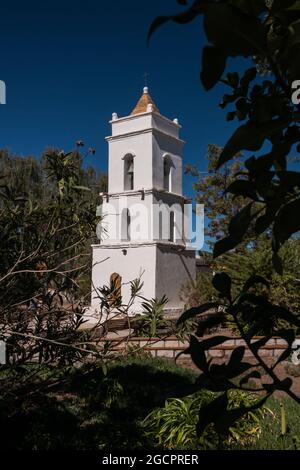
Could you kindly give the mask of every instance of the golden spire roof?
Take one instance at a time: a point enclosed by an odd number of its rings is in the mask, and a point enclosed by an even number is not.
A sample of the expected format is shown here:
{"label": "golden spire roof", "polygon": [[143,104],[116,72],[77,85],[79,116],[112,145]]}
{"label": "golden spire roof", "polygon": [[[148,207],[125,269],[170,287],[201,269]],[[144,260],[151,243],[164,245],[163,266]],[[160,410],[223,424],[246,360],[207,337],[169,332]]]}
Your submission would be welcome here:
{"label": "golden spire roof", "polygon": [[152,99],[148,91],[148,87],[144,87],[143,92],[143,94],[139,100],[135,107],[130,114],[131,115],[135,115],[149,111],[148,110],[148,105],[151,104],[152,106],[152,111],[158,113],[159,113],[159,110]]}

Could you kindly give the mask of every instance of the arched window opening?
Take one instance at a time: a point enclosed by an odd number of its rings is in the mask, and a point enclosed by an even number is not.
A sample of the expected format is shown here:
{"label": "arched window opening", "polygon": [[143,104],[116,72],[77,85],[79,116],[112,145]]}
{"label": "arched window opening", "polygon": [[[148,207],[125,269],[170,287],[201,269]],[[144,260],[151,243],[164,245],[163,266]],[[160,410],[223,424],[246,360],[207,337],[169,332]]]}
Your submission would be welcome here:
{"label": "arched window opening", "polygon": [[133,190],[134,188],[134,160],[133,155],[129,154],[124,159],[124,190]]}
{"label": "arched window opening", "polygon": [[130,241],[131,239],[131,219],[129,209],[125,208],[127,209],[123,209],[122,213],[121,228],[121,237],[122,241]]}
{"label": "arched window opening", "polygon": [[164,169],[163,167],[164,175],[164,189],[169,192],[171,192],[171,174],[172,162],[171,158],[167,156],[168,157],[164,157]]}
{"label": "arched window opening", "polygon": [[111,308],[113,308],[119,306],[122,302],[122,294],[121,290],[122,286],[122,277],[117,273],[112,273],[110,277],[110,294],[109,303]]}

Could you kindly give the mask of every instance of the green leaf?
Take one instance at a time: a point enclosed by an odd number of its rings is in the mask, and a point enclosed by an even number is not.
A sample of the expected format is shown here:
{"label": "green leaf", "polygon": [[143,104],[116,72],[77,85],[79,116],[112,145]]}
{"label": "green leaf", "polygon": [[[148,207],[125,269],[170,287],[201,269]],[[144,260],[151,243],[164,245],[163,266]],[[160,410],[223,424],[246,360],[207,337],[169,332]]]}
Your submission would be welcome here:
{"label": "green leaf", "polygon": [[248,91],[248,87],[251,81],[252,81],[256,78],[257,74],[257,70],[256,67],[251,67],[253,68],[248,69],[243,76],[240,81],[240,83],[242,87],[247,89]]}
{"label": "green leaf", "polygon": [[227,368],[234,371],[243,359],[245,352],[245,346],[240,346],[236,348],[235,348],[231,354],[228,364]]}
{"label": "green leaf", "polygon": [[256,201],[257,197],[254,184],[252,182],[245,180],[235,180],[230,184],[226,190],[226,192],[239,196],[243,196],[245,198],[250,198]]}
{"label": "green leaf", "polygon": [[264,232],[271,224],[274,220],[276,212],[277,212],[278,208],[277,204],[273,204],[271,203],[267,205],[267,206],[264,214],[256,219],[255,224],[255,231],[258,235]]}
{"label": "green leaf", "polygon": [[209,42],[223,49],[231,56],[247,56],[259,53],[265,54],[267,49],[267,44],[263,25],[257,18],[245,14],[240,10],[231,5],[221,3],[210,5],[204,16],[204,25],[206,34]]}
{"label": "green leaf", "polygon": [[205,352],[204,350],[195,336],[191,336],[190,341],[190,345],[186,353],[190,353],[192,359],[194,363],[199,369],[203,371],[207,370],[207,362]]}
{"label": "green leaf", "polygon": [[262,346],[263,346],[268,342],[271,337],[272,336],[266,336],[252,343],[251,346],[256,353]]}
{"label": "green leaf", "polygon": [[289,377],[288,377],[284,379],[280,382],[280,389],[286,391],[288,391],[291,387],[293,384],[293,380]]}
{"label": "green leaf", "polygon": [[251,293],[244,293],[239,297],[238,301],[238,305],[240,305],[246,302],[252,304],[259,306],[267,307],[270,305],[264,296],[260,295],[256,295]]}
{"label": "green leaf", "polygon": [[202,65],[201,80],[203,85],[206,90],[210,90],[221,78],[225,68],[226,64],[226,55],[223,50],[213,46],[206,46],[203,51],[202,60]]}
{"label": "green leaf", "polygon": [[217,273],[213,278],[212,283],[214,287],[222,296],[226,297],[230,297],[231,293],[231,279],[229,275],[223,272],[219,273]]}
{"label": "green leaf", "polygon": [[291,353],[291,348],[289,347],[283,351],[277,359],[273,367],[275,368],[278,364],[285,360],[286,360],[290,357]]}
{"label": "green leaf", "polygon": [[294,234],[300,230],[300,197],[288,203],[281,208],[278,212],[276,216],[273,228],[273,242],[274,250],[278,251],[281,245],[286,241]]}
{"label": "green leaf", "polygon": [[245,292],[247,292],[250,288],[259,283],[262,284],[264,284],[268,289],[270,288],[270,284],[269,283],[266,279],[259,275],[253,274],[255,275],[250,276],[250,277],[246,282],[243,287],[242,291]]}
{"label": "green leaf", "polygon": [[249,122],[246,124],[239,127],[234,133],[225,146],[219,158],[216,169],[219,169],[221,166],[243,150],[247,150],[256,151],[260,149],[266,138],[269,138],[280,130],[281,130],[289,124],[290,120],[286,119],[277,119],[260,125]]}
{"label": "green leaf", "polygon": [[273,315],[284,320],[292,325],[294,325],[299,328],[300,326],[300,318],[293,313],[283,307],[282,307],[275,305],[271,305]]}
{"label": "green leaf", "polygon": [[250,202],[233,217],[231,218],[228,229],[230,236],[236,237],[236,238],[240,239],[244,236],[248,229],[252,218],[251,216],[252,202]]}
{"label": "green leaf", "polygon": [[200,321],[198,325],[196,335],[199,337],[203,336],[205,332],[209,329],[214,327],[218,327],[224,320],[224,315],[223,313],[219,313],[205,319],[205,320]]}
{"label": "green leaf", "polygon": [[261,374],[256,370],[254,370],[244,376],[240,381],[239,384],[241,386],[245,384],[247,384],[250,379],[255,378],[259,379],[261,378]]}
{"label": "green leaf", "polygon": [[227,81],[229,85],[233,88],[237,88],[239,84],[239,74],[236,72],[232,72],[234,73],[229,72],[227,75]]}
{"label": "green leaf", "polygon": [[221,434],[226,435],[231,427],[233,426],[236,421],[246,414],[259,408],[264,404],[269,397],[267,394],[265,397],[250,407],[242,406],[236,409],[236,408],[228,410],[226,409],[221,413],[219,413],[215,421],[215,425],[216,431]]}
{"label": "green leaf", "polygon": [[154,18],[156,19],[152,22],[148,32],[148,36],[147,41],[149,42],[151,37],[157,29],[167,22],[171,20],[172,20],[172,16],[160,16],[156,18]]}
{"label": "green leaf", "polygon": [[200,1],[195,2],[192,6],[183,12],[175,15],[161,16],[157,17],[152,23],[149,29],[148,36],[148,42],[156,30],[160,27],[167,22],[172,21],[180,24],[184,24],[189,22],[193,20],[197,16],[203,14],[210,2],[207,0],[202,0],[204,1],[198,0]]}
{"label": "green leaf", "polygon": [[291,346],[295,339],[296,335],[294,330],[292,329],[283,329],[276,331],[276,335],[282,338],[283,339]]}
{"label": "green leaf", "polygon": [[228,404],[228,397],[226,392],[214,400],[201,408],[199,412],[199,416],[196,431],[197,429],[197,435],[200,436],[202,435],[208,425],[215,422],[220,414],[225,414]]}
{"label": "green leaf", "polygon": [[181,324],[187,320],[205,312],[212,309],[216,309],[219,305],[218,302],[209,302],[196,307],[190,308],[181,315],[177,322],[177,326]]}
{"label": "green leaf", "polygon": [[241,240],[237,238],[232,236],[229,236],[217,241],[214,245],[213,253],[213,257],[215,258],[231,250],[237,246],[240,242]]}

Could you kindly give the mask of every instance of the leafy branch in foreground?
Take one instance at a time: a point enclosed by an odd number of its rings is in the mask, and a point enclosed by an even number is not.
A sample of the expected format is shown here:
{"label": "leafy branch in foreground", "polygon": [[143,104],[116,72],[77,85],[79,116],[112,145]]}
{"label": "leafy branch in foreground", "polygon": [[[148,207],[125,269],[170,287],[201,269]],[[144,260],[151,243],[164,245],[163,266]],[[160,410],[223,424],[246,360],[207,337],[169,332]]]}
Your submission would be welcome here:
{"label": "leafy branch in foreground", "polygon": [[[227,120],[238,120],[238,126],[224,147],[218,159],[216,171],[229,162],[242,151],[245,156],[244,165],[227,188],[227,193],[245,199],[242,208],[230,220],[224,237],[214,244],[214,258],[237,248],[247,237],[250,230],[254,230],[254,239],[265,233],[272,239],[273,265],[278,273],[282,273],[282,264],[278,253],[284,243],[300,230],[300,174],[289,166],[292,151],[300,151],[299,107],[298,100],[291,100],[295,81],[300,79],[300,63],[298,59],[300,50],[300,0],[294,0],[194,0],[189,7],[179,14],[156,18],[150,27],[149,38],[158,27],[169,21],[185,25],[201,15],[207,41],[202,54],[201,82],[206,90],[210,90],[219,82],[230,90],[223,97],[220,107],[233,106],[227,114]],[[189,352],[194,362],[202,372],[199,378],[199,386],[223,393],[211,404],[200,410],[198,430],[200,435],[212,421],[223,430],[248,411],[242,407],[237,410],[228,410],[228,391],[232,388],[244,388],[250,378],[260,379],[259,366],[269,377],[272,383],[261,383],[260,391],[266,395],[254,406],[260,406],[276,390],[282,390],[299,404],[300,398],[291,390],[292,380],[288,377],[281,381],[276,374],[276,366],[290,354],[296,330],[300,325],[298,312],[292,313],[282,306],[275,305],[264,296],[251,292],[251,288],[258,283],[268,285],[267,281],[256,274],[249,278],[237,296],[233,296],[230,276],[225,273],[218,273],[212,281],[220,297],[220,302],[195,307],[181,315],[180,323],[219,305],[223,313],[216,317],[221,319],[228,315],[233,321],[246,345],[234,349],[228,363],[216,364],[206,357],[206,352],[209,348],[226,342],[229,338],[222,336],[199,340],[195,335],[191,337]],[[275,332],[286,341],[288,346],[272,366],[267,365],[258,351]],[[227,61],[232,57],[248,58],[249,67],[242,72],[226,72]],[[268,80],[258,75],[257,62],[264,63],[268,71]],[[255,362],[244,362],[245,346],[252,352]],[[276,322],[279,318],[295,328],[276,329]],[[237,384],[234,380],[242,374],[247,374]],[[258,333],[263,334],[262,338],[255,341],[254,336]],[[180,4],[186,6],[189,2],[178,0]],[[197,335],[203,335],[203,329]]]}
{"label": "leafy branch in foreground", "polygon": [[[247,203],[233,219],[228,229],[227,236],[215,244],[214,251],[215,257],[234,248],[242,242],[249,228],[253,225],[257,236],[268,230],[272,231],[272,245],[274,253],[274,264],[277,270],[281,270],[280,261],[277,253],[284,242],[300,229],[300,219],[293,216],[300,211],[300,180],[299,173],[287,168],[289,153],[297,147],[298,152],[300,139],[299,122],[299,105],[292,102],[292,88],[294,81],[300,78],[299,60],[300,32],[298,25],[300,20],[300,0],[276,1],[272,2],[244,0],[215,1],[211,0],[195,0],[187,10],[173,16],[160,17],[155,20],[150,28],[149,37],[166,21],[172,21],[183,24],[191,21],[198,16],[203,16],[204,28],[208,43],[203,49],[201,80],[207,91],[220,81],[231,90],[224,95],[220,105],[223,109],[229,105],[235,106],[227,115],[228,120],[236,119],[241,123],[228,141],[219,157],[217,169],[232,159],[241,151],[256,152],[263,148],[262,156],[249,155],[244,164],[245,168],[227,188],[227,192],[247,199]],[[242,73],[230,72],[226,74],[226,65],[228,57],[245,57],[252,61],[258,57],[268,62],[270,69],[270,75],[267,80],[259,76],[256,69],[253,65]],[[265,143],[270,149],[265,150]]]}
{"label": "leafy branch in foreground", "polygon": [[[198,315],[205,314],[210,308],[221,308],[222,313],[215,317],[219,325],[225,320],[234,322],[245,344],[234,349],[228,361],[220,364],[207,357],[206,353],[210,348],[221,345],[232,339],[230,336],[220,335],[201,339],[205,326],[203,321],[195,336],[191,336],[190,347],[184,352],[190,355],[196,366],[200,369],[201,373],[198,379],[198,387],[217,392],[224,392],[209,407],[200,413],[198,432],[202,434],[211,422],[221,429],[230,427],[237,419],[253,409],[260,406],[277,390],[283,391],[300,404],[300,398],[291,389],[293,381],[289,378],[279,379],[276,372],[276,367],[290,356],[296,332],[300,330],[300,316],[293,314],[288,310],[272,303],[264,296],[253,293],[252,289],[258,284],[262,284],[268,288],[270,283],[261,276],[255,275],[248,279],[239,293],[234,298],[232,292],[232,284],[230,276],[224,272],[214,275],[213,284],[219,295],[219,302],[204,304],[186,311],[179,320],[179,324]],[[228,409],[228,399],[227,392],[231,389],[258,392],[263,396],[251,409],[241,408],[234,411]],[[287,347],[278,358],[274,358],[273,364],[269,364],[260,354],[260,350],[274,335],[279,336],[287,343]],[[254,360],[246,361],[245,356],[246,347],[251,353]],[[278,320],[282,320],[290,327],[278,328]],[[269,379],[266,383],[259,369],[262,369]],[[252,386],[251,379],[261,382],[259,386]],[[257,335],[261,336],[258,340]]]}

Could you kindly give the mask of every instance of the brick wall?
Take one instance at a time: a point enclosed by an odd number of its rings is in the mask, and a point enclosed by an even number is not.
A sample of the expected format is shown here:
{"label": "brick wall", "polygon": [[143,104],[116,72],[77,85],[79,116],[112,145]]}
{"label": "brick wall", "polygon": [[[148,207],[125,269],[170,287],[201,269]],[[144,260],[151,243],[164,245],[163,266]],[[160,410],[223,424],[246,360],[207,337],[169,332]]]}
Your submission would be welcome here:
{"label": "brick wall", "polygon": [[[174,336],[171,336],[163,339],[158,338],[133,337],[127,342],[122,342],[120,338],[112,339],[108,340],[112,343],[112,350],[121,352],[128,344],[128,346],[142,349],[151,353],[152,356],[157,357],[175,358],[177,354],[185,350],[189,345],[188,341],[183,342]],[[240,338],[236,337],[228,340],[221,345],[211,348],[208,352],[209,356],[221,358],[229,357],[233,349],[234,349],[238,346],[245,345],[244,341]],[[278,357],[287,347],[286,341],[281,338],[273,337],[265,345],[260,348],[260,356]],[[250,351],[246,346],[245,357],[253,356]],[[100,345],[105,343],[107,341],[105,338],[100,340]],[[254,337],[252,341],[257,341],[261,337]],[[202,339],[206,339],[212,336],[202,337]]]}

